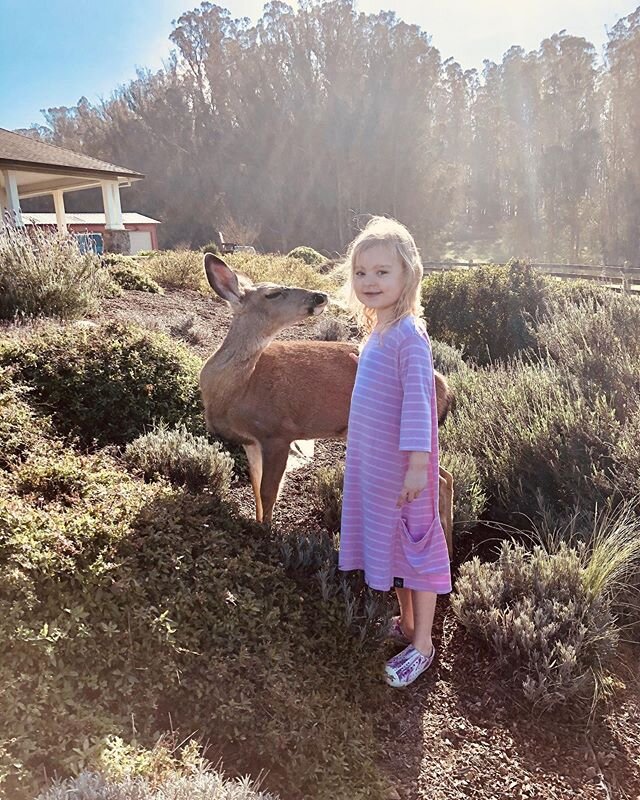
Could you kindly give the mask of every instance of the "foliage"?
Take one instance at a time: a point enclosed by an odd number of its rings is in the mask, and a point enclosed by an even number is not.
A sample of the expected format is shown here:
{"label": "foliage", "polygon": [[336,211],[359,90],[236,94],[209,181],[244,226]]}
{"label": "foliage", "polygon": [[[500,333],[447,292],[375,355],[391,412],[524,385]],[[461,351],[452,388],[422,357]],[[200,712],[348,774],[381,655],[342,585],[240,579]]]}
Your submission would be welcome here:
{"label": "foliage", "polygon": [[546,278],[527,264],[515,261],[505,266],[482,266],[467,270],[435,273],[425,278],[422,285],[422,303],[430,335],[463,351],[465,356],[480,364],[485,364],[515,355],[535,345],[535,338],[526,322],[543,307],[548,293]]}
{"label": "foliage", "polygon": [[640,330],[640,302],[638,298],[611,293],[604,301],[593,297],[580,299],[576,303],[558,299],[549,303],[542,318],[538,322],[535,334],[539,347],[549,353],[551,358],[574,375],[584,396],[588,398],[607,397],[607,403],[615,409],[618,419],[624,420],[637,413],[640,402],[640,341],[636,332]]}
{"label": "foliage", "polygon": [[445,375],[455,372],[465,371],[469,368],[464,360],[462,351],[452,346],[437,340],[431,340],[434,369]]}
{"label": "foliage", "polygon": [[97,257],[91,253],[81,253],[73,236],[59,232],[51,233],[36,229],[26,231],[5,227],[0,230],[0,319],[10,319],[16,316],[31,317],[47,316],[62,319],[75,319],[97,309],[100,297],[108,282],[104,274],[100,269]]}
{"label": "foliage", "polygon": [[151,278],[161,286],[176,289],[191,289],[199,291],[207,291],[208,286],[205,279],[203,264],[203,257],[201,253],[188,250],[181,250],[177,251],[154,251],[145,260],[145,269]]}
{"label": "foliage", "polygon": [[350,338],[350,332],[346,324],[340,319],[334,316],[325,316],[318,324],[315,339],[322,341],[348,341]]}
{"label": "foliage", "polygon": [[640,560],[640,537],[638,533],[638,518],[633,508],[627,506],[615,513],[608,512],[596,519],[593,528],[581,537],[573,536],[567,542],[564,530],[547,531],[541,538],[545,546],[536,545],[530,553],[521,545],[503,542],[498,562],[481,564],[477,557],[462,565],[452,600],[453,612],[468,630],[491,647],[510,682],[522,692],[528,700],[544,710],[571,700],[593,705],[612,687],[610,668],[620,634],[614,611],[616,600],[632,580]]}
{"label": "foliage", "polygon": [[163,476],[178,485],[183,485],[191,491],[198,492],[206,487],[214,496],[223,497],[228,493],[233,469],[233,459],[223,450],[218,442],[210,444],[205,437],[194,436],[183,425],[171,430],[163,425],[128,444],[125,451],[125,459],[130,468],[141,471],[147,481]]}
{"label": "foliage", "polygon": [[469,454],[476,467],[482,488],[490,500],[509,513],[535,514],[538,507],[537,495],[541,494],[558,510],[583,502],[588,507],[605,500],[613,490],[614,476],[613,455],[620,428],[613,409],[600,397],[591,402],[574,385],[570,374],[552,364],[531,364],[516,362],[449,375],[457,400],[454,424],[446,425],[442,431],[443,453]]}
{"label": "foliage", "polygon": [[196,742],[192,740],[176,755],[179,745],[174,736],[169,739],[163,737],[149,750],[128,745],[120,737],[110,737],[100,756],[100,768],[98,772],[83,771],[78,777],[56,782],[41,793],[36,800],[67,800],[70,796],[77,800],[160,800],[169,796],[175,800],[277,800],[277,796],[259,790],[249,778],[227,779],[222,772],[204,759]]}
{"label": "foliage", "polygon": [[334,291],[340,286],[341,278],[335,275],[322,275],[311,266],[297,259],[272,254],[256,255],[245,253],[237,253],[225,257],[226,263],[233,269],[246,275],[255,283],[266,282],[328,292]]}
{"label": "foliage", "polygon": [[320,253],[310,247],[303,246],[299,246],[290,251],[287,255],[288,258],[296,258],[303,261],[310,266],[316,266],[325,262],[326,258]]}
{"label": "foliage", "polygon": [[341,520],[344,474],[344,465],[339,465],[335,467],[319,469],[316,475],[314,487],[323,515],[323,522],[329,531],[339,531]]}
{"label": "foliage", "polygon": [[132,290],[143,291],[151,293],[163,293],[162,288],[141,267],[139,262],[132,257],[115,254],[102,255],[102,262],[108,269],[109,275],[116,284],[123,289],[128,290]]}
{"label": "foliage", "polygon": [[55,426],[61,433],[77,435],[85,444],[123,443],[129,441],[162,420],[171,425],[183,422],[195,433],[202,432],[204,427],[197,380],[199,360],[163,334],[117,323],[108,323],[101,326],[45,328],[22,340],[0,342],[0,366],[13,366],[18,380],[32,388],[31,398],[50,413]]}
{"label": "foliage", "polygon": [[440,464],[452,474],[454,482],[454,521],[457,533],[461,531],[472,529],[485,511],[487,500],[479,471],[473,459],[468,453],[460,452],[445,452],[440,453]]}
{"label": "foliage", "polygon": [[44,451],[52,451],[55,447],[51,433],[51,427],[47,419],[38,415],[26,401],[28,393],[24,388],[12,384],[9,378],[9,370],[0,371],[0,441],[2,445],[0,452],[0,470],[8,469],[24,460],[31,452]]}

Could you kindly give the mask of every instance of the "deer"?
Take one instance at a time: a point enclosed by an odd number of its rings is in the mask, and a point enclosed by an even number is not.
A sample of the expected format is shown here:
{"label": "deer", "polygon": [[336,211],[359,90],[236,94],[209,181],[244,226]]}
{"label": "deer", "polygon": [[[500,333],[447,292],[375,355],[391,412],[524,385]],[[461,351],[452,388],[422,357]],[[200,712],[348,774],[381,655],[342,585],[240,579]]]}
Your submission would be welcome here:
{"label": "deer", "polygon": [[[269,283],[254,284],[248,277],[234,271],[217,254],[205,253],[204,269],[208,283],[217,295],[230,305],[233,315],[231,325],[221,345],[205,362],[200,373],[199,382],[207,429],[211,433],[242,445],[247,456],[250,479],[255,499],[255,514],[257,522],[271,525],[273,510],[279,494],[292,443],[296,441],[346,437],[351,396],[356,376],[358,347],[355,343],[316,340],[274,341],[279,332],[310,317],[322,314],[329,304],[329,296],[323,292]],[[441,466],[439,485],[440,516],[451,558],[453,525],[453,476]],[[441,426],[456,400],[443,375],[435,372],[438,421]]]}

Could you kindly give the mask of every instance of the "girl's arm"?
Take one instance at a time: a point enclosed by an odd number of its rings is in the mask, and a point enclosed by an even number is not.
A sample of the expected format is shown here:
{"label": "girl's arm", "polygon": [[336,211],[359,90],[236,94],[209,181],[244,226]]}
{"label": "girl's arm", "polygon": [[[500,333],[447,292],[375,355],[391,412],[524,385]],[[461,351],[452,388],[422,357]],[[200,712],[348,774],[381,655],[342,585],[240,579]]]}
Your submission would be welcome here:
{"label": "girl's arm", "polygon": [[403,391],[403,401],[401,414],[399,450],[408,452],[408,465],[403,487],[397,502],[398,507],[415,499],[426,487],[428,479],[432,428],[432,400],[435,389],[431,350],[427,341],[417,336],[410,336],[400,345],[399,356],[399,373]]}

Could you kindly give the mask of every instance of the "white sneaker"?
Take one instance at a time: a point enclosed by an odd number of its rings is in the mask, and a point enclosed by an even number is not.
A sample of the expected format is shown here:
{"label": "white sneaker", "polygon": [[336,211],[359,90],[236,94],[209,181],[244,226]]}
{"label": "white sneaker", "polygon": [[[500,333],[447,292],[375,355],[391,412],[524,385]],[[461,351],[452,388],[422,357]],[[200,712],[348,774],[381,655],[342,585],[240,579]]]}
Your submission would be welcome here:
{"label": "white sneaker", "polygon": [[405,649],[386,663],[385,668],[385,680],[391,686],[398,688],[408,686],[420,676],[427,668],[431,666],[435,656],[435,647],[433,646],[430,655],[426,656],[419,651],[412,645],[408,645]]}

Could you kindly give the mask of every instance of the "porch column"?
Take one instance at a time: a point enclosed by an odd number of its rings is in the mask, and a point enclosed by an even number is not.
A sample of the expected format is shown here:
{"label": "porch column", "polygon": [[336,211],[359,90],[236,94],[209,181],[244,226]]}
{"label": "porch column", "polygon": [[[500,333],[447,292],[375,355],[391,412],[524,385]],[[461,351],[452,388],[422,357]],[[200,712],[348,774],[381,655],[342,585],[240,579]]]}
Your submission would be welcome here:
{"label": "porch column", "polygon": [[114,181],[102,181],[101,184],[106,223],[106,230],[125,230],[123,220],[120,200],[118,180]]}
{"label": "porch column", "polygon": [[2,170],[4,180],[6,197],[5,206],[7,213],[7,218],[9,222],[17,227],[22,227],[23,223],[19,199],[16,174],[9,170]]}
{"label": "porch column", "polygon": [[125,229],[121,207],[118,180],[113,181],[102,181],[101,184],[106,223],[103,238],[105,252],[127,254],[131,253],[130,233]]}
{"label": "porch column", "polygon": [[63,192],[62,190],[57,190],[53,192],[54,205],[58,230],[65,233],[67,230]]}

